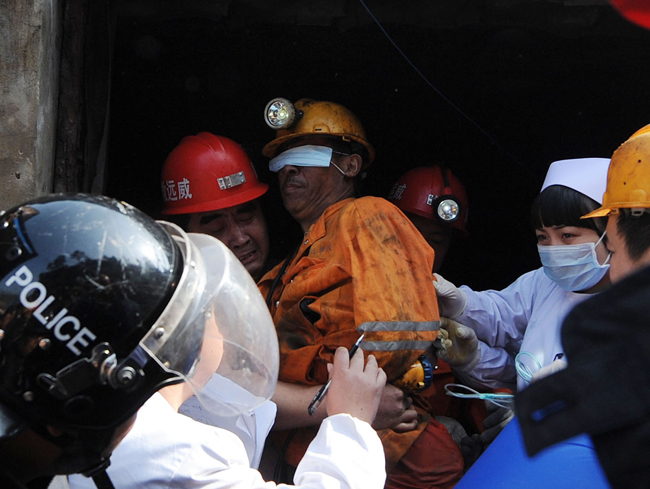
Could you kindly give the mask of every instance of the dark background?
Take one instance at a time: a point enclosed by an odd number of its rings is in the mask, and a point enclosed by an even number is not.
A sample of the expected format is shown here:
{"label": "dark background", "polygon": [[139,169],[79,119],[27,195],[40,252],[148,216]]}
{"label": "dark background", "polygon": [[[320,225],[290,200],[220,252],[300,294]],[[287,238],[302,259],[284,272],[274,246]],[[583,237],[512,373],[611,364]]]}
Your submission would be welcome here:
{"label": "dark background", "polygon": [[283,209],[260,149],[275,136],[261,117],[266,103],[273,98],[333,100],[349,108],[360,118],[378,155],[361,187],[362,193],[385,196],[396,179],[409,168],[445,162],[464,183],[470,197],[469,237],[457,243],[450,253],[441,273],[448,279],[480,289],[505,287],[522,273],[539,266],[533,233],[529,225],[528,210],[542,183],[548,164],[557,159],[609,155],[631,134],[650,121],[648,90],[650,86],[650,33],[623,20],[605,1],[398,1],[378,0],[365,2],[409,61],[405,60],[360,2],[350,0],[296,1],[123,1],[117,23],[114,45],[106,194],[125,200],[157,217],[162,204],[159,175],[164,159],[184,136],[204,131],[227,136],[240,143],[250,155],[261,179],[271,184],[267,207],[274,256],[282,257],[300,237],[300,231]]}

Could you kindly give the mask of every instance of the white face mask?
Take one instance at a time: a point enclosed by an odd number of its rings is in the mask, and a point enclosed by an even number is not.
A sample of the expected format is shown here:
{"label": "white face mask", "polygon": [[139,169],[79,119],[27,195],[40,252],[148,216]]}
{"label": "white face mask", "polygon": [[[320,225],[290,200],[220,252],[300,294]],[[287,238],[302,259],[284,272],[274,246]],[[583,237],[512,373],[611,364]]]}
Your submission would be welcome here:
{"label": "white face mask", "polygon": [[584,243],[572,245],[542,246],[538,244],[538,250],[545,274],[561,288],[568,291],[581,291],[591,288],[602,279],[609,269],[609,255],[602,266],[597,259],[596,248],[604,238],[605,232],[596,243]]}
{"label": "white face mask", "polygon": [[289,165],[293,166],[310,167],[329,167],[333,152],[332,148],[323,146],[306,145],[288,149],[269,161],[269,171],[278,172],[284,167]]}

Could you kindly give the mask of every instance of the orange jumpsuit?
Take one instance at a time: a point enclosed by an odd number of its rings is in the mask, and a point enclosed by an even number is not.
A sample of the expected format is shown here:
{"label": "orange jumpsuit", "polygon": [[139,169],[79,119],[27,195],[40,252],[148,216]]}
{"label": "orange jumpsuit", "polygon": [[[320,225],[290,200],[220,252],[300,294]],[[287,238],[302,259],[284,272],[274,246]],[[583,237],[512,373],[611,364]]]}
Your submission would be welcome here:
{"label": "orange jumpsuit", "polygon": [[[309,385],[324,384],[328,379],[326,364],[332,362],[334,352],[338,346],[351,347],[362,332],[366,333],[361,349],[375,356],[391,382],[399,378],[436,339],[439,315],[431,275],[434,253],[402,211],[383,199],[372,197],[346,199],[330,206],[310,228],[274,290],[271,305],[271,313],[277,328],[281,354],[279,380],[287,382]],[[418,429],[401,435],[388,429],[379,433],[384,445],[389,470],[401,459],[425,428],[435,422],[422,410]],[[293,465],[297,463],[312,436],[310,429],[300,429],[287,449],[287,461]],[[282,267],[278,265],[259,281],[260,290],[265,298]],[[459,472],[463,472],[461,456]]]}

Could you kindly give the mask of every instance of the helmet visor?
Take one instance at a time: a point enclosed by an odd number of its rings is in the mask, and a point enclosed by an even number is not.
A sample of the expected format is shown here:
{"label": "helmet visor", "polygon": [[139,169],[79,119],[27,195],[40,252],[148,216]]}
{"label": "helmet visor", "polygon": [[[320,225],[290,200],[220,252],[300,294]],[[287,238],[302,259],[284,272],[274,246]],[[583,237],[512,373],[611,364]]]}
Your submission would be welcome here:
{"label": "helmet visor", "polygon": [[[186,268],[177,294],[170,303],[169,314],[163,313],[159,321],[168,329],[173,328],[170,334],[172,340],[160,346],[155,325],[141,344],[164,368],[175,371],[191,385],[198,401],[204,409],[219,415],[234,415],[250,411],[271,397],[276,387],[279,363],[279,349],[275,328],[265,303],[254,281],[244,267],[224,244],[208,234],[186,234]],[[186,357],[181,359],[180,351]],[[185,239],[181,235],[177,240]]]}

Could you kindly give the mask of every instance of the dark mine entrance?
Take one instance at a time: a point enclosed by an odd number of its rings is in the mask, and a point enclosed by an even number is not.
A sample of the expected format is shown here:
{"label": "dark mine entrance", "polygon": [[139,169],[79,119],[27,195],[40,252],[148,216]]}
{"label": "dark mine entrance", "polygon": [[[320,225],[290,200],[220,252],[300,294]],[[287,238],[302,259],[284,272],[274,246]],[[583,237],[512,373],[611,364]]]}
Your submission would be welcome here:
{"label": "dark mine entrance", "polygon": [[[361,120],[378,155],[361,187],[362,194],[386,196],[395,180],[409,168],[443,162],[464,182],[470,198],[469,236],[452,248],[442,272],[450,280],[479,288],[503,288],[524,272],[540,266],[529,221],[529,206],[540,188],[548,165],[556,159],[595,156],[609,157],[619,144],[650,119],[648,84],[650,69],[650,33],[623,20],[605,3],[568,7],[559,2],[479,2],[422,2],[386,1],[368,2],[388,35],[390,40],[359,3],[351,1],[309,2],[251,2],[236,2],[125,2],[118,17],[113,57],[109,145],[105,194],[125,200],[156,217],[162,205],[159,174],[166,156],[184,136],[206,131],[230,137],[243,145],[255,163],[260,178],[275,187],[260,149],[274,136],[261,117],[266,103],[273,97],[331,100],[349,107]],[[272,190],[266,207],[275,256],[284,257],[301,234],[283,208],[276,191]]]}

